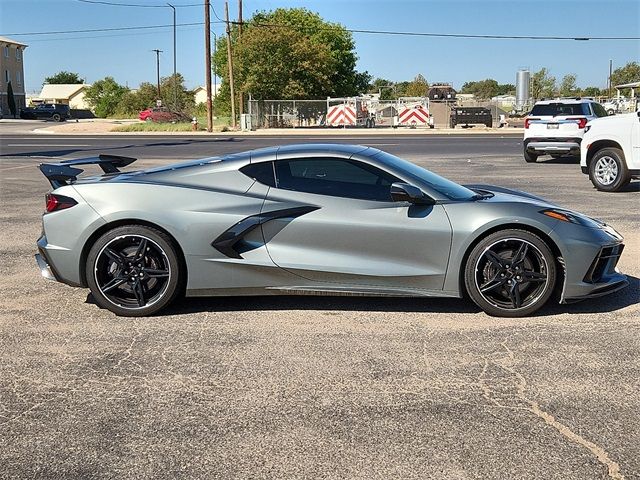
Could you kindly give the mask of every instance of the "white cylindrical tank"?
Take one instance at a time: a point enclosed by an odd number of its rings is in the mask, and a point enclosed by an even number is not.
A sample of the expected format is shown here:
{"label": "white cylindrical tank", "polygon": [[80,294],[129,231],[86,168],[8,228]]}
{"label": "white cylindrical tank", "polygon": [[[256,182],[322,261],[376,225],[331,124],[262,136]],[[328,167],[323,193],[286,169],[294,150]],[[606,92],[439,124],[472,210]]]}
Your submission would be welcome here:
{"label": "white cylindrical tank", "polygon": [[530,97],[530,70],[518,70],[516,77],[516,106],[518,110],[522,110],[523,106],[529,103]]}

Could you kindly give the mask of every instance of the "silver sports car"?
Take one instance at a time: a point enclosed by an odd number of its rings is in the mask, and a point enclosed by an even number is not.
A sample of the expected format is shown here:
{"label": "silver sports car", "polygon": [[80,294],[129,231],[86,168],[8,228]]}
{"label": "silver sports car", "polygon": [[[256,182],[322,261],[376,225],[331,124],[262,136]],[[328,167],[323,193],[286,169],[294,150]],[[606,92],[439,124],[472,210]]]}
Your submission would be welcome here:
{"label": "silver sports car", "polygon": [[[54,188],[46,197],[46,210],[36,258],[43,276],[74,286],[89,287],[98,305],[122,316],[142,316],[156,313],[178,296],[279,295],[301,294],[432,297],[468,297],[484,311],[495,316],[522,316],[534,313],[554,295],[563,303],[604,295],[625,287],[628,282],[615,266],[623,250],[622,237],[610,226],[525,193],[487,185],[460,185],[381,150],[364,146],[317,144],[275,147],[144,170],[120,172],[136,159],[110,155],[39,166]],[[78,178],[80,165],[99,164],[104,175]]]}

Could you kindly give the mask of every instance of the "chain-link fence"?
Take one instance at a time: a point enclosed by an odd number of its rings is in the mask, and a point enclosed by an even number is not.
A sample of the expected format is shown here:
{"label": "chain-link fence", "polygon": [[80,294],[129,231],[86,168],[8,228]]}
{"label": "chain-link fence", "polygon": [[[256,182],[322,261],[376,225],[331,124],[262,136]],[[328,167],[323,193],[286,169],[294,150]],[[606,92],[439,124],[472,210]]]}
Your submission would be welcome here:
{"label": "chain-link fence", "polygon": [[327,100],[250,100],[248,103],[248,112],[251,116],[252,126],[255,128],[288,128],[322,126],[325,120],[327,107]]}

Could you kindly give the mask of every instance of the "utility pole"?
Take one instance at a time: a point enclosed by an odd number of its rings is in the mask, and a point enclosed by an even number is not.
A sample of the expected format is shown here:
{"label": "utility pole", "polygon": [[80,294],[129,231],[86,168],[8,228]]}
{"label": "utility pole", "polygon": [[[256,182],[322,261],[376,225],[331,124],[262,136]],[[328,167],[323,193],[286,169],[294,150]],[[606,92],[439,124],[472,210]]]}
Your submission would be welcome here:
{"label": "utility pole", "polygon": [[210,33],[210,0],[205,0],[204,4],[205,12],[205,60],[206,70],[205,74],[206,90],[207,123],[207,132],[212,132],[213,126],[211,91],[211,56]]}
{"label": "utility pole", "polygon": [[611,98],[612,92],[612,79],[611,81],[612,73],[612,61],[610,58],[609,64],[609,68],[608,87],[608,97]]}
{"label": "utility pole", "polygon": [[227,38],[227,53],[228,57],[229,77],[230,86],[231,104],[232,127],[235,129],[237,125],[236,123],[235,110],[235,96],[234,91],[233,68],[232,54],[231,43],[231,33],[228,10],[228,3],[226,0],[225,5],[226,24]]}
{"label": "utility pole", "polygon": [[158,49],[153,49],[152,51],[156,53],[157,65],[157,89],[158,99],[161,99],[160,80],[160,69],[159,54],[163,51]]}
{"label": "utility pole", "polygon": [[[238,29],[239,39],[242,37],[243,27],[243,11],[242,0],[238,0],[238,21],[239,25]],[[239,93],[239,113],[241,116],[244,112],[244,96],[242,90]]]}
{"label": "utility pole", "polygon": [[174,97],[174,110],[177,110],[178,106],[177,97],[178,99],[177,75],[176,60],[177,56],[176,51],[176,10],[175,6],[174,6],[169,3],[166,4],[173,9],[173,75]]}

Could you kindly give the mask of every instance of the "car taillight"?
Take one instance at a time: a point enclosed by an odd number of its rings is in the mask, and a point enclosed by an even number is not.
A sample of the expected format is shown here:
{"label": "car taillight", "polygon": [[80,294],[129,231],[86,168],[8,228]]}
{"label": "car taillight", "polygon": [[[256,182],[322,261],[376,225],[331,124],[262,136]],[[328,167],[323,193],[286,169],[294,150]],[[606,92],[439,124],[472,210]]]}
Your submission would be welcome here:
{"label": "car taillight", "polygon": [[525,118],[524,124],[524,128],[527,129],[529,128],[531,122],[536,120],[540,120],[537,118]]}
{"label": "car taillight", "polygon": [[49,213],[69,208],[75,205],[77,205],[77,201],[72,198],[60,195],[49,193],[45,196],[46,202],[46,208],[45,206],[46,213]]}
{"label": "car taillight", "polygon": [[579,121],[578,122],[578,128],[581,129],[585,128],[586,125],[588,121],[586,118],[579,118],[575,120]]}

